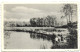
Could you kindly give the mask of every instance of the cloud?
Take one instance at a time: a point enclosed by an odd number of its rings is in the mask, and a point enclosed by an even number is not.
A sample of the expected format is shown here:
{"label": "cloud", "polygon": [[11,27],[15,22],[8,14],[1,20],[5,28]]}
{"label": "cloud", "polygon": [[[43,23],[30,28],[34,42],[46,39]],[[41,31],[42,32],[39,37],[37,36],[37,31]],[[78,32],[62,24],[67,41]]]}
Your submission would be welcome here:
{"label": "cloud", "polygon": [[57,12],[50,11],[52,12],[45,12],[47,11],[37,9],[25,7],[23,6],[18,6],[13,8],[12,7],[11,11],[6,11],[5,9],[4,15],[5,13],[5,18],[6,20],[17,21],[29,21],[31,17],[32,18],[35,17],[35,18],[40,17],[46,17],[48,15],[53,15],[59,18],[57,18],[57,19],[61,20],[59,19],[62,15],[61,13],[56,11]]}
{"label": "cloud", "polygon": [[6,20],[11,19],[24,19],[22,20],[26,19],[28,22],[29,20],[29,19],[33,17],[37,17],[43,15],[42,11],[37,9],[24,7],[20,6],[16,7],[15,7],[10,10],[12,11],[6,11],[5,9],[4,14],[5,19],[8,19]]}
{"label": "cloud", "polygon": [[8,19],[10,20],[11,19],[15,20],[14,19],[20,20],[21,19],[25,20],[25,18],[27,22],[28,20],[29,22],[30,18],[37,17],[42,17],[47,15],[49,13],[47,13],[43,11],[38,9],[30,8],[22,6],[19,6],[12,8],[11,11],[6,11],[6,9],[4,13],[5,15],[5,19],[9,20]]}
{"label": "cloud", "polygon": [[23,6],[17,6],[19,7],[12,8],[13,13],[14,12],[21,13],[32,13],[41,12],[41,10],[36,9],[32,8],[28,8]]}

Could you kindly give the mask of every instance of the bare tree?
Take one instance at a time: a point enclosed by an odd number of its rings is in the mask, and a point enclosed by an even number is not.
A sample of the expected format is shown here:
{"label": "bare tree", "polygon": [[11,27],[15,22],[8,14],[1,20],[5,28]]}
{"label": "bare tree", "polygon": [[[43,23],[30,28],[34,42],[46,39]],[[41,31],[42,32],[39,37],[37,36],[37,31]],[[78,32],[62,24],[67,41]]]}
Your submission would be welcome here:
{"label": "bare tree", "polygon": [[70,21],[71,22],[72,15],[73,13],[73,9],[71,5],[69,4],[65,4],[63,8],[63,11],[67,20],[67,25]]}

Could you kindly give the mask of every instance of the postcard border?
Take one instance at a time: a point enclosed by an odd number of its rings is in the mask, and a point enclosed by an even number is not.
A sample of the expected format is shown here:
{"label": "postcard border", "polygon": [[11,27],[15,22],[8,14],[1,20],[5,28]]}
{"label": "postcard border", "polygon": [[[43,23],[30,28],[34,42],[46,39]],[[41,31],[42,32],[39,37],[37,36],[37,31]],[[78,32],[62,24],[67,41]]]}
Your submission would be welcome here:
{"label": "postcard border", "polygon": [[[4,30],[3,29],[4,29],[3,24],[4,24],[4,10],[3,10],[4,9],[4,4],[67,4],[67,2],[62,2],[62,3],[60,2],[60,3],[54,3],[53,1],[52,3],[2,3],[2,13],[1,13],[2,18],[1,18],[1,22],[2,22],[1,28],[2,27],[1,29],[2,29],[1,38],[2,41],[1,41],[2,43],[1,43],[2,45],[1,45],[2,51],[79,51],[80,50],[80,46],[79,43],[80,43],[79,39],[80,40],[79,37],[80,37],[79,33],[77,34],[78,35],[78,49],[4,49],[4,35],[3,35],[5,33],[3,32]],[[75,2],[76,3],[68,2],[69,4],[77,4],[77,19],[79,23],[79,19],[78,18],[79,18],[79,12],[78,11],[79,11],[79,8],[78,8],[79,7],[79,3],[78,2],[77,3]],[[78,25],[78,29],[77,30],[79,30],[79,25]],[[78,23],[78,24],[80,24]],[[78,31],[78,32],[80,32]]]}

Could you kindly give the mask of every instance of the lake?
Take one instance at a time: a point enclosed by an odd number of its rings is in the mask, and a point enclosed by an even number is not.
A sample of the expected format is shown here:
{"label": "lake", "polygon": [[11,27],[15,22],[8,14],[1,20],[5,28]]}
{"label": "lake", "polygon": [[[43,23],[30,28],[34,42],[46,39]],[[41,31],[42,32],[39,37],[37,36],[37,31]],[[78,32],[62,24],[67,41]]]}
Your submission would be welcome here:
{"label": "lake", "polygon": [[[43,34],[32,33],[28,32],[23,32],[9,31],[4,31],[5,35],[4,36],[4,48],[7,49],[49,49],[56,48],[56,46],[61,45],[59,46],[64,46],[65,45],[66,47],[67,43],[65,38],[65,42],[63,41],[57,40],[60,42],[56,42],[55,38],[56,40],[56,36],[47,36]],[[67,33],[65,36],[63,33],[64,37],[66,37]]]}

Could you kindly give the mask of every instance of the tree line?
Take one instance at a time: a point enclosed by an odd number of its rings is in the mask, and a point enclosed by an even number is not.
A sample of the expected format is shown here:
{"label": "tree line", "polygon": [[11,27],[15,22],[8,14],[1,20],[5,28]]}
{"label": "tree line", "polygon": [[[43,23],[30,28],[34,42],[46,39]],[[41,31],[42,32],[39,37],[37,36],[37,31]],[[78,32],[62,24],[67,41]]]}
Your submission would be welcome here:
{"label": "tree line", "polygon": [[48,14],[48,16],[44,18],[39,18],[41,17],[37,18],[31,18],[30,21],[31,26],[36,27],[54,27],[56,23],[55,24],[56,20],[55,21],[56,17],[54,16],[49,16]]}

